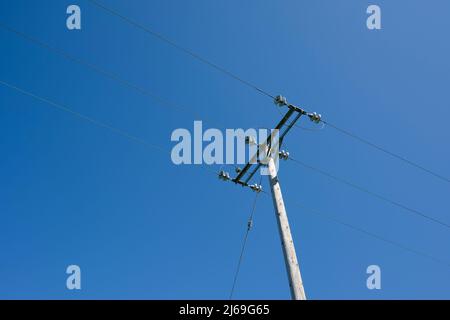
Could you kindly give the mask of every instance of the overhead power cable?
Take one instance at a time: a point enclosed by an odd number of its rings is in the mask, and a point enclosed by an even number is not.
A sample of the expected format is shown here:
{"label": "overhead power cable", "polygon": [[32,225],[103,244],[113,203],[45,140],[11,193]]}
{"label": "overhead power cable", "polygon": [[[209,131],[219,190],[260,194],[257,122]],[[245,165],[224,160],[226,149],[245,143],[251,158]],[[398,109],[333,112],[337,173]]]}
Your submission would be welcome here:
{"label": "overhead power cable", "polygon": [[289,157],[289,159],[295,163],[300,165],[308,169],[316,172],[322,175],[344,184],[353,188],[360,191],[370,195],[378,199],[391,204],[400,208],[408,212],[421,217],[435,223],[450,229],[450,225],[447,223],[435,218],[428,215],[420,211],[405,205],[379,194],[367,189],[363,187],[327,172],[318,168],[305,163],[299,160]]}
{"label": "overhead power cable", "polygon": [[[450,179],[444,177],[413,162],[408,160],[372,143],[336,126],[331,124],[327,121],[322,120],[322,122],[347,135],[379,150],[408,163],[445,181],[450,182]],[[78,113],[64,110],[75,115],[78,114],[77,116],[102,127],[110,129],[114,129],[113,131],[119,134],[122,130],[115,128]],[[46,101],[47,99],[40,97],[25,91],[24,90],[9,84],[1,80],[1,84],[11,88],[42,101],[53,105],[52,101]],[[123,132],[126,135],[120,134],[142,144],[149,145],[146,141]],[[6,26],[7,27],[3,29],[8,29],[13,32],[25,38],[29,37],[29,40],[33,41],[32,38],[24,34],[19,34]],[[77,58],[66,56],[70,59],[76,62],[80,63],[80,61],[75,61]],[[44,47],[49,45],[42,43],[37,43]],[[99,70],[98,69],[99,73],[103,73],[103,70]],[[52,50],[55,48],[47,48],[54,51],[59,49]],[[267,96],[273,98],[272,94]],[[137,90],[141,91],[141,89],[135,88]],[[214,172],[215,176],[218,173]],[[114,75],[115,76],[110,78],[118,77]],[[3,24],[2,27],[6,27]],[[106,73],[105,76],[109,76]],[[120,78],[115,80],[121,80]],[[94,69],[96,68],[93,64]],[[63,55],[67,53],[63,53]]]}
{"label": "overhead power cable", "polygon": [[[246,232],[245,233],[240,253],[236,270],[233,281],[233,283],[231,291],[229,298],[231,300],[233,296],[234,293],[237,280],[240,270],[245,250],[248,237],[251,230],[253,226],[253,219],[256,207],[258,196],[260,192],[256,192],[255,195],[252,208],[251,213],[248,219]],[[260,179],[259,185],[261,185],[262,177],[262,175]]]}
{"label": "overhead power cable", "polygon": [[328,126],[347,136],[352,138],[364,144],[382,152],[407,164],[418,169],[446,182],[450,183],[450,179],[436,172],[426,168],[425,167],[402,156],[396,153],[390,151],[386,149],[359,136],[337,126],[327,121],[322,120],[323,123]]}
{"label": "overhead power cable", "polygon": [[[62,56],[71,61],[87,67],[104,76],[131,88],[159,102],[161,105],[179,110],[190,112],[189,109],[180,107],[172,103],[137,85],[99,67],[76,57],[64,51],[51,46],[30,36],[12,28],[0,22],[0,27],[38,45]],[[326,124],[343,133],[349,136],[384,152],[407,163],[425,171],[444,180],[449,181],[448,179],[389,151],[370,142],[357,136],[326,121],[322,120],[322,123]],[[391,200],[383,196],[374,193],[366,189],[347,182],[345,183],[359,190],[372,195],[382,200],[402,208],[408,211],[416,214],[447,227],[450,227],[449,225],[434,218],[428,216],[417,210],[413,209]],[[337,176],[332,178],[337,180]],[[332,176],[329,173],[328,176]]]}
{"label": "overhead power cable", "polygon": [[76,63],[89,69],[107,78],[136,91],[143,95],[148,97],[157,102],[161,106],[188,113],[192,115],[197,119],[204,118],[189,109],[174,103],[132,82],[127,80],[120,76],[112,72],[106,70],[96,65],[75,56],[66,51],[48,44],[38,39],[13,28],[0,22],[0,28],[12,33],[47,50],[60,56],[72,62]]}
{"label": "overhead power cable", "polygon": [[402,244],[384,237],[372,232],[346,222],[339,219],[333,216],[321,213],[319,211],[308,208],[302,204],[298,202],[294,202],[300,207],[304,208],[307,213],[311,213],[324,219],[329,220],[337,224],[344,226],[349,229],[353,230],[366,235],[373,238],[399,248],[405,251],[407,251],[428,259],[434,261],[434,262],[450,268],[450,262],[441,259],[427,253]]}
{"label": "overhead power cable", "polygon": [[[12,33],[51,52],[60,56],[70,61],[80,65],[122,85],[125,87],[130,88],[156,102],[158,106],[184,112],[184,113],[189,114],[196,119],[201,119],[209,123],[217,126],[218,124],[216,120],[211,118],[202,116],[194,112],[189,108],[180,105],[168,100],[168,99],[160,96],[151,91],[120,76],[116,74],[75,56],[64,50],[57,48],[31,36],[8,26],[0,22],[0,28]],[[243,136],[239,133],[241,137]]]}
{"label": "overhead power cable", "polygon": [[[117,17],[129,24],[164,42],[192,57],[240,82],[245,85],[254,89],[260,93],[275,100],[275,96],[233,73],[219,65],[184,47],[160,33],[150,29],[149,27],[143,25],[115,10],[95,0],[87,0],[108,13]],[[357,140],[380,151],[406,163],[416,168],[434,176],[446,182],[450,183],[450,179],[427,168],[403,157],[380,146],[336,126],[327,121],[322,120],[323,123],[330,126],[344,134]],[[296,128],[305,129],[297,125]]]}
{"label": "overhead power cable", "polygon": [[[148,142],[143,139],[136,136],[128,132],[83,114],[79,112],[73,110],[67,106],[63,104],[55,102],[47,98],[38,95],[24,89],[16,86],[6,81],[0,80],[0,84],[6,87],[14,90],[24,95],[32,98],[39,101],[51,106],[57,109],[94,125],[101,128],[106,129],[120,136],[149,148],[156,149],[156,150],[166,152],[170,155],[170,150],[158,145]],[[208,171],[216,176],[219,174],[207,166],[201,166],[200,168]]]}
{"label": "overhead power cable", "polygon": [[77,117],[94,125],[102,128],[107,129],[121,136],[138,143],[148,147],[156,149],[160,151],[166,151],[163,147],[156,145],[150,143],[127,132],[95,119],[73,110],[63,104],[57,103],[48,99],[37,95],[4,81],[0,80],[0,84],[11,89],[18,91],[24,95],[28,96],[45,103],[53,107]]}
{"label": "overhead power cable", "polygon": [[[121,136],[150,148],[159,150],[166,151],[163,147],[150,143],[123,130],[122,130],[73,110],[62,104],[53,101],[35,94],[4,81],[0,80],[0,84],[4,86],[19,92],[25,95],[42,102],[71,115],[101,128],[107,129]],[[376,234],[342,221],[331,216],[324,215],[315,210],[307,209],[307,212],[310,212],[337,223],[345,226],[351,229],[370,236],[374,238],[385,242],[405,250],[427,258],[444,265],[450,268],[450,263],[444,261],[430,255],[403,245],[380,236]],[[200,167],[214,173],[214,175],[218,175],[215,171],[205,167]],[[297,203],[300,207],[305,207],[301,204]],[[266,192],[262,191],[265,195],[269,195]]]}
{"label": "overhead power cable", "polygon": [[97,1],[93,0],[87,0],[108,13],[117,17],[129,24],[160,40],[170,45],[180,51],[209,66],[230,77],[255,90],[264,95],[274,99],[275,97],[266,91],[262,89],[250,82],[240,77],[221,66],[215,63],[214,63],[191,50],[184,47],[175,42],[164,35],[153,30],[129,18],[115,10],[112,9]]}

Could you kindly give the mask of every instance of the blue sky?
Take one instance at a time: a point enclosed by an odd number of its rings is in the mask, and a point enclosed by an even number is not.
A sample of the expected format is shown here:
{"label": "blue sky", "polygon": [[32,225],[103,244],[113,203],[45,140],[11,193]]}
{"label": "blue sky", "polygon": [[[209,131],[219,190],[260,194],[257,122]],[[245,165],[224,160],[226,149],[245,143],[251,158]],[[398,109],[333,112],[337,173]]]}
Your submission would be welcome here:
{"label": "blue sky", "polygon": [[[174,166],[169,154],[147,147],[0,85],[0,298],[57,299],[226,299],[229,295],[239,252],[254,197],[252,192],[222,181],[198,166]],[[449,1],[263,1],[135,1],[101,0],[105,4],[274,94],[284,94],[292,103],[322,114],[323,118],[445,176],[450,177],[448,85],[450,81]],[[264,96],[184,54],[85,1],[15,0],[0,3],[0,22],[119,76],[191,111],[184,113],[162,106],[154,100],[1,28],[0,80],[65,105],[71,109],[170,150],[170,135],[175,128],[193,128],[193,120],[205,120],[205,127],[230,128],[272,127],[281,117],[272,102]],[[449,263],[450,230],[289,162],[283,162],[279,173],[306,291],[310,299],[450,299],[450,267],[358,232],[311,213],[310,208]],[[449,184],[326,127],[322,130],[293,130],[284,145],[293,157],[353,182],[450,224]],[[234,297],[238,299],[289,299],[289,291],[271,198],[260,196]],[[366,27],[366,7],[374,2],[382,8],[382,31],[369,31]],[[75,2],[82,10],[82,31],[68,31],[65,25],[67,6]],[[82,291],[66,290],[66,266],[78,264],[82,271]],[[381,266],[382,290],[366,289],[366,267],[373,264]],[[307,119],[301,119],[301,125],[314,129]]]}

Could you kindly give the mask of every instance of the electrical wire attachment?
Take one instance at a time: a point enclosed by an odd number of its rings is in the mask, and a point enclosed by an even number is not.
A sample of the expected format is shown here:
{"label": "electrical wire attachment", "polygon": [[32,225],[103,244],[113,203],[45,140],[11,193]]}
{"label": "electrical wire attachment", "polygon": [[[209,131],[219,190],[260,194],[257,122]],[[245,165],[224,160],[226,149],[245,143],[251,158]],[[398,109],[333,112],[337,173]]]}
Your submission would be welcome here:
{"label": "electrical wire attachment", "polygon": [[218,176],[220,177],[218,178],[224,181],[228,181],[231,180],[229,173],[222,170],[223,171],[220,171]]}
{"label": "electrical wire attachment", "polygon": [[247,231],[250,231],[252,229],[253,225],[253,220],[251,218],[248,220],[247,227]]}
{"label": "electrical wire attachment", "polygon": [[289,155],[290,155],[288,151],[282,150],[279,153],[279,158],[283,160],[287,160],[289,159]]}
{"label": "electrical wire attachment", "polygon": [[279,95],[275,97],[274,102],[277,106],[281,107],[286,106],[290,109],[294,110],[302,114],[303,115],[307,115],[313,123],[314,122],[318,124],[319,123],[323,121],[321,119],[322,115],[315,112],[310,113],[303,110],[303,109],[291,104],[289,104],[286,98],[280,95]]}
{"label": "electrical wire attachment", "polygon": [[317,123],[317,124],[321,122],[321,115],[316,113],[317,112],[312,112],[314,113],[308,113],[307,115],[310,119],[313,122]]}
{"label": "electrical wire attachment", "polygon": [[280,95],[279,95],[275,97],[274,102],[274,103],[280,107],[287,106],[288,104],[287,99],[284,97]]}
{"label": "electrical wire attachment", "polygon": [[249,188],[258,193],[262,191],[262,185],[258,184],[254,183],[256,184],[249,185]]}

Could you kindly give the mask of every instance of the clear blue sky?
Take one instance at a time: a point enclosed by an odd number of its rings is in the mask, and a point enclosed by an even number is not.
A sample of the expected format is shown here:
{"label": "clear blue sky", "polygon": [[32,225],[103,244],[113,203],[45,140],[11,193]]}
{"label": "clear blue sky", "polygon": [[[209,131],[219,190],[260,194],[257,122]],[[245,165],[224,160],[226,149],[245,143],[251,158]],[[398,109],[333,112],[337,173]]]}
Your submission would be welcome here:
{"label": "clear blue sky", "polygon": [[[169,154],[150,149],[0,85],[0,298],[23,298],[228,299],[243,235],[254,196],[253,192],[222,182],[200,167],[172,165]],[[295,103],[322,114],[324,118],[442,174],[450,177],[449,124],[450,44],[448,40],[450,3],[444,0],[426,1],[234,1],[134,1],[102,0],[106,4],[275,94],[283,94]],[[0,79],[47,98],[155,144],[171,149],[170,133],[177,128],[192,128],[194,120],[211,119],[209,126],[223,128],[273,126],[280,118],[275,106],[267,98],[97,8],[87,1],[1,1],[0,22],[118,75],[199,114],[198,118],[161,106],[152,99],[0,28]],[[312,214],[297,203],[449,262],[450,230],[432,223],[287,161],[281,165],[280,176],[308,297],[312,299],[450,298],[450,267],[373,238]],[[327,127],[320,131],[294,130],[285,142],[294,157],[450,223],[449,184],[367,147]],[[286,274],[270,197],[261,196],[257,204],[256,213],[234,298],[289,299]],[[366,29],[366,7],[373,2],[382,7],[382,30],[373,32]],[[68,31],[65,26],[67,5],[77,3],[82,9],[82,31]],[[76,292],[65,289],[67,265],[78,264],[82,271],[82,290]],[[366,289],[366,268],[375,263],[382,269],[382,290]],[[307,119],[302,119],[302,125],[312,127]]]}

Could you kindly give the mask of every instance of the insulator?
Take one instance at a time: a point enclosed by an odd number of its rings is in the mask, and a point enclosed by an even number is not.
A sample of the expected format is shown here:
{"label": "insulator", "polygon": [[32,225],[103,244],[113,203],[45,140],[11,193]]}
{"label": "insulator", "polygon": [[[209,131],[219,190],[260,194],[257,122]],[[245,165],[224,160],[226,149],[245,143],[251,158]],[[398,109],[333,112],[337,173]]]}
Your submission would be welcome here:
{"label": "insulator", "polygon": [[252,184],[254,185],[249,185],[249,186],[253,191],[258,192],[258,193],[262,191],[262,186],[257,184]]}
{"label": "insulator", "polygon": [[281,150],[279,153],[279,155],[280,159],[285,160],[287,160],[289,157],[289,152],[285,151],[286,150]]}
{"label": "insulator", "polygon": [[280,95],[279,95],[275,97],[274,102],[276,105],[281,106],[279,107],[286,106],[288,103],[286,98]]}
{"label": "insulator", "polygon": [[321,115],[316,113],[317,112],[315,112],[308,114],[308,115],[311,121],[315,122],[316,123],[320,123],[321,119]]}
{"label": "insulator", "polygon": [[227,181],[231,179],[229,173],[224,171],[220,171],[219,174],[219,179],[224,180],[222,181]]}

